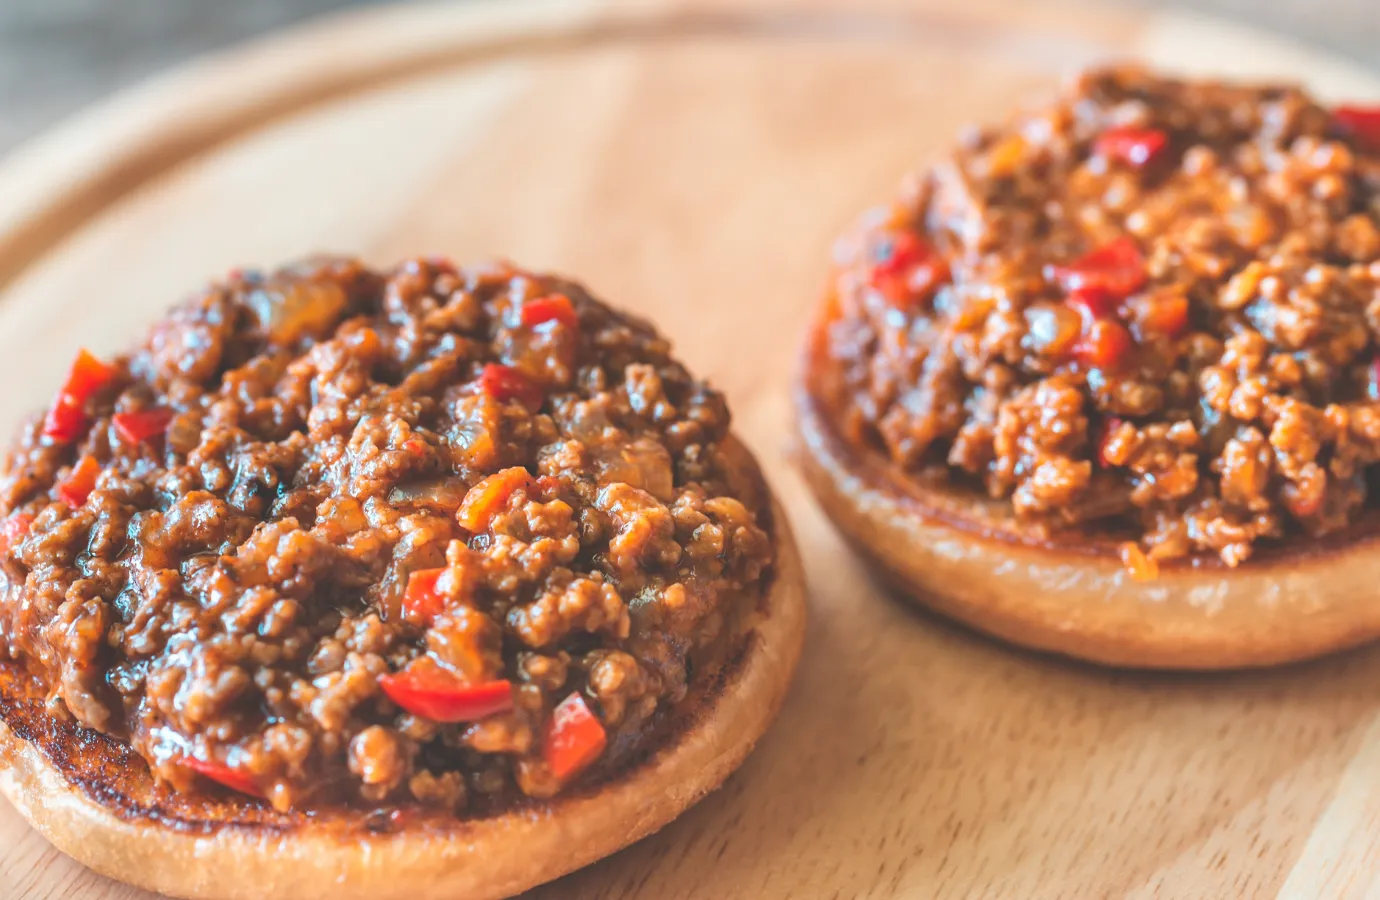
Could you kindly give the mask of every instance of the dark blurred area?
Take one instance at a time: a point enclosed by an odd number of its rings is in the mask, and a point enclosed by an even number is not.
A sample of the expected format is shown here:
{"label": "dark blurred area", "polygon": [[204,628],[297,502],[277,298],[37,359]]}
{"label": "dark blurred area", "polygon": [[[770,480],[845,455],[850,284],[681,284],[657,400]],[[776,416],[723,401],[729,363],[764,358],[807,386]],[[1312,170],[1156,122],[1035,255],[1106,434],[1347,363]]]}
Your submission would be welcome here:
{"label": "dark blurred area", "polygon": [[[0,0],[0,153],[62,117],[116,89],[189,57],[327,12],[354,7],[386,4],[397,0]],[[1084,0],[1118,5],[1169,6],[1234,18],[1306,41],[1380,70],[1380,0]]]}
{"label": "dark blurred area", "polygon": [[0,0],[0,148],[1,152],[62,117],[112,91],[192,56],[324,13],[358,6],[381,5],[391,0]]}

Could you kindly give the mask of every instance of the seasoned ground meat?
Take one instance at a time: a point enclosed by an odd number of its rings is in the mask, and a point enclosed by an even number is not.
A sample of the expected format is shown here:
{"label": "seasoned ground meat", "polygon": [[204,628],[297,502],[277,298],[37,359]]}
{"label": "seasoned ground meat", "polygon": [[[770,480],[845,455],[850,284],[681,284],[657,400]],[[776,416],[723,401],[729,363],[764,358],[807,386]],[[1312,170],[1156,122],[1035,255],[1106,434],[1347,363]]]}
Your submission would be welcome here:
{"label": "seasoned ground meat", "polygon": [[49,687],[54,713],[126,738],[160,777],[185,790],[204,778],[283,807],[422,802],[460,811],[558,792],[592,766],[607,772],[648,747],[671,708],[734,653],[759,602],[773,553],[763,489],[727,446],[729,416],[722,397],[689,375],[650,326],[605,307],[576,285],[498,265],[460,270],[442,261],[412,261],[381,275],[349,259],[306,262],[269,275],[239,272],[176,309],[135,351],[107,363],[82,352],[47,415],[26,424],[0,464],[1,652]]}
{"label": "seasoned ground meat", "polygon": [[943,475],[1003,499],[1038,531],[1072,527],[1129,537],[1129,556],[1144,563],[1207,552],[1236,566],[1261,544],[1341,530],[1365,508],[1380,448],[1380,110],[1322,107],[1298,89],[1177,81],[1129,67],[1084,74],[1052,105],[966,137],[948,160],[909,182],[896,204],[875,212],[839,247],[826,352],[827,392],[849,440],[876,443],[907,471]]}

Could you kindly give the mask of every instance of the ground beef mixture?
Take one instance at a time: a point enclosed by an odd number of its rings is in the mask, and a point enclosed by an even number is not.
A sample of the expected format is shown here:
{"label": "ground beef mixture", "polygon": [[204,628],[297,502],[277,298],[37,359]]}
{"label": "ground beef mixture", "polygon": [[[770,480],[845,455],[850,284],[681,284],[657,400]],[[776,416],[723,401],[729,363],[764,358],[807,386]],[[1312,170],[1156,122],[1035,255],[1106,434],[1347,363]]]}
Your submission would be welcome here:
{"label": "ground beef mixture", "polygon": [[1132,67],[1085,73],[1052,105],[966,136],[950,158],[908,183],[898,203],[869,215],[857,233],[840,244],[826,347],[826,388],[849,440],[876,443],[915,477],[941,475],[1004,499],[1038,533],[1069,527],[1126,538],[1122,553],[1134,573],[1152,577],[1158,560],[1212,553],[1234,566],[1271,542],[1334,532],[1352,523],[1369,502],[1369,480],[1380,457],[1380,109],[1322,106],[1298,89],[1171,80]]}
{"label": "ground beef mixture", "polygon": [[610,770],[648,747],[656,722],[742,641],[773,557],[763,493],[725,449],[730,419],[722,397],[690,376],[650,326],[609,309],[572,284],[498,265],[460,270],[442,261],[412,261],[381,275],[354,261],[328,258],[264,275],[240,271],[176,309],[134,352],[107,363],[82,352],[47,415],[26,425],[0,465],[1,651],[50,688],[53,713],[128,739],[161,778],[184,790],[224,787],[264,798],[279,809],[416,802],[462,811],[556,793],[590,770]]}

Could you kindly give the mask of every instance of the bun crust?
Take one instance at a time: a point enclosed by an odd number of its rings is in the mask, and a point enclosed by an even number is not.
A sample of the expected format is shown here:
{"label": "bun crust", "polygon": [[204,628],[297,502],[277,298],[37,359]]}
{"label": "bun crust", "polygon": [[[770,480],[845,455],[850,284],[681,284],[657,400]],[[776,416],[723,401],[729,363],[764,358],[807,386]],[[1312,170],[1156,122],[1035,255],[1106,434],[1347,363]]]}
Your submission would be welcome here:
{"label": "bun crust", "polygon": [[1117,542],[1089,531],[1072,531],[1045,538],[1013,517],[1008,503],[994,501],[976,491],[908,478],[878,450],[853,444],[840,435],[820,391],[824,316],[810,330],[794,395],[800,464],[813,493],[844,536],[910,600],[1012,643],[1113,666],[1201,670],[1267,666],[1319,656],[1380,638],[1380,515],[1373,514],[1346,532],[1320,540],[1294,540],[1285,546],[1262,551],[1234,570],[1215,558],[1199,557],[1162,565],[1156,580],[1134,581],[1120,560]]}
{"label": "bun crust", "polygon": [[611,779],[487,818],[418,817],[375,832],[369,812],[282,813],[230,796],[181,795],[155,783],[142,761],[123,743],[60,720],[46,711],[31,682],[12,665],[0,665],[0,790],[29,822],[63,852],[102,874],[161,893],[200,900],[292,900],[328,896],[336,900],[486,900],[515,894],[596,861],[656,831],[721,784],[740,765],[780,709],[803,644],[806,616],[805,585],[800,559],[782,509],[772,503],[776,564],[760,615],[737,658],[677,711],[666,738],[650,755]]}

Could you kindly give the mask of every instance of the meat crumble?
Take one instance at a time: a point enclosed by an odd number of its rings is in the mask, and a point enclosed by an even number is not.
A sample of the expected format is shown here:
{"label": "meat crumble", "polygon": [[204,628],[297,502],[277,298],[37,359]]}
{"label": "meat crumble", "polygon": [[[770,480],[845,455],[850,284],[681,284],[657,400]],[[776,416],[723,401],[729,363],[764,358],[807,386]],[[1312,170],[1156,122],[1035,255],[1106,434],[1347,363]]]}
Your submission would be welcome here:
{"label": "meat crumble", "polygon": [[418,802],[459,812],[557,793],[589,771],[612,771],[657,738],[655,724],[740,645],[774,557],[764,490],[731,456],[724,398],[687,373],[650,326],[601,304],[578,285],[500,265],[460,269],[440,260],[414,260],[382,274],[347,259],[317,259],[271,273],[237,272],[172,311],[133,352],[106,363],[82,351],[47,415],[26,424],[0,463],[0,652],[48,687],[54,713],[128,740],[160,778],[185,791],[217,784],[283,808]]}
{"label": "meat crumble", "polygon": [[1340,531],[1367,508],[1380,439],[1380,109],[1325,107],[1297,88],[1175,80],[1125,66],[1083,74],[1051,105],[965,137],[951,157],[907,183],[896,203],[872,213],[838,248],[826,345],[826,392],[848,440],[877,445],[912,476],[939,476],[1009,501],[1013,514],[1040,533],[1072,528],[1125,537],[1124,554],[1134,571],[1152,572],[1157,561],[1210,553],[1235,566],[1263,545]]}

